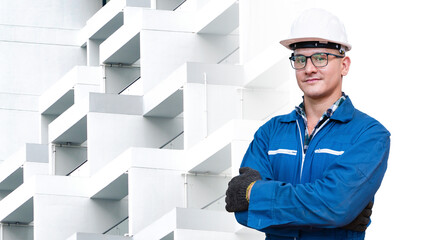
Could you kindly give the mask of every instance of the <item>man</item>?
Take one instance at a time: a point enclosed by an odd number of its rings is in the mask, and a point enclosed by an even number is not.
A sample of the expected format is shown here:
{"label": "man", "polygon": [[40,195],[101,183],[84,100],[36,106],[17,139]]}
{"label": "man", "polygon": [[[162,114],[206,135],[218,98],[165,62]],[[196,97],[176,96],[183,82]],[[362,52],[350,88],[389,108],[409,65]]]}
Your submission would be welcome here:
{"label": "man", "polygon": [[374,195],[379,188],[386,170],[390,144],[390,134],[379,122],[354,108],[349,97],[342,92],[342,78],[348,73],[351,61],[345,53],[352,48],[347,41],[345,29],[337,17],[321,9],[311,9],[305,11],[294,21],[289,39],[281,41],[282,45],[294,51],[290,58],[292,67],[294,68],[298,85],[304,94],[303,101],[291,114],[274,117],[258,130],[243,159],[240,170],[240,175],[231,179],[226,195],[226,210],[234,213],[239,223],[266,233],[266,239],[364,239],[366,227],[369,222]]}

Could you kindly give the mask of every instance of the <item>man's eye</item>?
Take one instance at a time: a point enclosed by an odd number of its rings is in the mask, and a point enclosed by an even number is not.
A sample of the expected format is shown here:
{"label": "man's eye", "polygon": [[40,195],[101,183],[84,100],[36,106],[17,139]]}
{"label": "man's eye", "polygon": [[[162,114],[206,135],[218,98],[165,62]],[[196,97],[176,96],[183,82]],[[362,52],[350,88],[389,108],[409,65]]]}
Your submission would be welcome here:
{"label": "man's eye", "polygon": [[302,56],[298,57],[295,58],[295,62],[301,63],[305,63],[306,59],[305,57],[300,57]]}
{"label": "man's eye", "polygon": [[316,60],[314,61],[326,61],[327,57],[327,55],[323,54],[319,54],[321,55],[315,55],[312,57]]}

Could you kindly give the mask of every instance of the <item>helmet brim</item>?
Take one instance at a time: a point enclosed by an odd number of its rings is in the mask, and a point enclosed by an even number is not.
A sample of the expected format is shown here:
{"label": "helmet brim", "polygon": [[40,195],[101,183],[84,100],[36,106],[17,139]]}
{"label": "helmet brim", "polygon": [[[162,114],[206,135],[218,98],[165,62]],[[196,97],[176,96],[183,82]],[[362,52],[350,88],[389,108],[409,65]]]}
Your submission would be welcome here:
{"label": "helmet brim", "polygon": [[[308,37],[304,37],[302,38],[295,38],[287,39],[280,41],[280,44],[291,50],[295,50],[291,47],[292,44],[302,42],[309,42],[316,41],[326,43],[331,42],[333,41],[327,40],[329,39],[319,38]],[[335,41],[332,42],[339,44],[345,48],[344,50],[346,51],[350,51],[352,47],[350,44],[343,42]]]}

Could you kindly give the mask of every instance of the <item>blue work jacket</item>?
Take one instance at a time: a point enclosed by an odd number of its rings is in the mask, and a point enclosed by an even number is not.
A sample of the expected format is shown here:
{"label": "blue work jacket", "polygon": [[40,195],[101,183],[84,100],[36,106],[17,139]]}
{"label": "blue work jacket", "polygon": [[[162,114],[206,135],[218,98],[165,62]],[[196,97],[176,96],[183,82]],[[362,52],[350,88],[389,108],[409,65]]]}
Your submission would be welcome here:
{"label": "blue work jacket", "polygon": [[244,157],[241,166],[250,167],[259,171],[263,179],[256,182],[251,189],[249,210],[235,213],[237,221],[246,226],[265,232],[267,240],[286,239],[364,239],[365,233],[340,229],[355,219],[369,202],[373,201],[374,195],[379,188],[387,167],[390,144],[390,133],[378,121],[354,108],[348,97],[326,123],[313,137],[305,154],[303,150],[305,123],[301,116],[294,111],[289,114],[275,117],[259,128]]}

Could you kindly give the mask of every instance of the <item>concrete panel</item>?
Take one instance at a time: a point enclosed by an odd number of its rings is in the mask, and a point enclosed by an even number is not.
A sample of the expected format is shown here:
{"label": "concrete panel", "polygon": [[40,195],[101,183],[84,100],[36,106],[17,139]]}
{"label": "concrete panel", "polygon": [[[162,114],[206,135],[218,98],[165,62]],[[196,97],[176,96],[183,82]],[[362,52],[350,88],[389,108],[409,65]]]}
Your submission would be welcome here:
{"label": "concrete panel", "polygon": [[[23,168],[19,166],[19,167],[14,170],[14,171],[9,173],[9,175],[3,175],[0,183],[0,190],[13,191],[17,188],[23,183],[24,173]],[[5,166],[3,167],[7,167],[9,166]]]}
{"label": "concrete panel", "polygon": [[[88,98],[84,96],[89,92],[101,92],[100,86],[102,81],[102,67],[75,66],[47,90],[43,94],[40,98],[39,111],[45,115],[59,115],[75,103]],[[85,97],[82,99],[79,97]]]}
{"label": "concrete panel", "polygon": [[[214,85],[232,85],[241,86],[244,81],[243,68],[239,66],[211,64],[193,63],[185,63],[150,91],[144,96],[144,115],[149,116],[174,117],[183,111],[183,98],[182,88],[185,82],[198,83],[204,84],[205,82]],[[214,93],[212,97],[217,97],[218,93]],[[223,100],[225,101],[231,100],[227,98]],[[221,88],[217,86],[213,88]]]}
{"label": "concrete panel", "polygon": [[229,168],[230,168],[231,164],[231,144],[227,144],[222,148],[217,150],[214,154],[198,164],[198,165],[189,170],[192,173],[198,174],[198,173],[202,174],[206,173],[211,174],[219,174]]}
{"label": "concrete panel", "polygon": [[109,64],[118,64],[131,65],[137,61],[140,57],[140,27],[133,25],[124,25],[111,35],[107,40],[100,44],[100,63]]}
{"label": "concrete panel", "polygon": [[219,239],[224,240],[261,240],[265,239],[265,235],[263,234],[260,236],[253,236],[249,235],[239,236],[233,233],[230,233],[214,231],[193,230],[191,229],[177,229],[176,231],[175,229],[173,236],[173,240],[197,240],[201,239],[208,240],[215,240]]}
{"label": "concrete panel", "polygon": [[91,233],[76,233],[71,236],[72,237],[67,238],[67,240],[127,240],[131,239],[129,237],[121,236],[113,236],[101,234]]}
{"label": "concrete panel", "polygon": [[287,1],[277,0],[273,0],[266,4],[260,1],[255,0],[239,1],[240,14],[239,19],[240,45],[240,63],[245,64],[262,52],[269,46],[273,44],[279,44],[279,41],[282,40],[288,36],[293,19],[297,16],[301,9],[315,6],[315,0],[300,1],[291,3]]}
{"label": "concrete panel", "polygon": [[234,0],[219,0],[215,1],[210,1],[207,6],[206,6],[197,13],[197,20],[195,24],[195,28],[196,32],[200,33],[204,33],[224,35],[230,34],[232,32],[239,26],[239,6],[238,1]]}
{"label": "concrete panel", "polygon": [[155,1],[156,5],[155,8],[161,10],[168,10],[172,11],[178,7],[182,2],[182,0],[157,0]]}
{"label": "concrete panel", "polygon": [[26,161],[29,162],[48,163],[49,159],[48,145],[46,144],[35,144],[27,143],[25,149],[26,147]]}
{"label": "concrete panel", "polygon": [[[185,208],[176,208],[168,213],[145,229],[134,236],[134,240],[157,239],[165,240],[176,239],[175,237],[180,236],[178,233],[182,230],[187,230],[181,239],[223,239],[222,237],[227,236],[227,239],[239,239],[234,237],[234,233],[239,227],[232,214],[222,211],[214,211]],[[213,235],[216,238],[208,238]],[[203,222],[199,220],[203,218]],[[249,237],[251,235],[245,235]]]}
{"label": "concrete panel", "polygon": [[248,139],[249,140],[236,140],[232,141],[231,148],[231,172],[232,176],[237,176],[239,173],[239,169],[243,158],[252,140]]}
{"label": "concrete panel", "polygon": [[183,173],[179,171],[156,169],[132,168],[129,171],[129,226],[130,234],[134,235],[176,207],[184,207],[185,202],[184,189],[184,177]]}
{"label": "concrete panel", "polygon": [[37,95],[29,94],[22,94],[6,93],[0,93],[0,109],[5,110],[27,111],[30,112],[39,110],[38,109],[38,104],[39,100]]}
{"label": "concrete panel", "polygon": [[290,81],[289,77],[291,72],[290,63],[288,57],[290,55],[288,50],[278,43],[275,43],[265,48],[261,53],[260,53],[244,64],[245,76],[245,82],[244,86],[250,88],[270,88],[274,89],[281,85],[287,81]]}
{"label": "concrete panel", "polygon": [[87,148],[85,147],[74,146],[60,145],[55,145],[54,161],[55,171],[55,175],[66,175],[70,174],[73,170],[79,166],[88,159],[87,156]]}
{"label": "concrete panel", "polygon": [[153,169],[159,169],[180,170],[184,171],[183,165],[184,157],[183,151],[175,150],[169,150],[149,148],[139,148],[131,147],[112,161],[91,177],[91,193],[88,195],[92,198],[117,199],[121,199],[127,195],[128,195],[128,170],[132,167],[137,167]]}
{"label": "concrete panel", "polygon": [[80,31],[78,35],[78,44],[83,47],[88,39],[94,39],[102,41],[104,40],[119,28],[123,25],[123,15],[122,11],[125,5],[125,0],[115,0],[117,1],[112,1],[94,14],[91,17],[86,23],[86,24]]}
{"label": "concrete panel", "polygon": [[1,41],[9,42],[24,43],[30,43],[52,45],[75,46],[76,44],[75,37],[79,30],[75,29],[46,28],[42,27],[10,25],[0,25],[0,32],[2,33],[0,36]]}
{"label": "concrete panel", "polygon": [[22,223],[26,224],[32,222],[33,218],[33,202],[34,186],[34,182],[29,182],[21,185],[16,189],[0,201],[0,222]]}
{"label": "concrete panel", "polygon": [[196,63],[192,62],[186,63],[187,69],[187,82],[196,83],[204,83],[205,79],[208,84],[216,85],[239,86],[243,86],[245,81],[245,76],[243,67],[239,65],[217,64]]}
{"label": "concrete panel", "polygon": [[87,119],[86,115],[88,111],[88,103],[81,103],[83,104],[74,105],[61,115],[52,122],[49,126],[49,141],[56,144],[73,145],[79,145],[87,140]]}
{"label": "concrete panel", "polygon": [[14,190],[22,184],[26,180],[37,174],[48,174],[48,145],[30,144],[26,144],[26,146],[19,151],[14,154],[9,158],[1,163],[0,168],[0,190],[4,190],[5,192]]}
{"label": "concrete panel", "polygon": [[47,163],[27,162],[26,162],[23,167],[24,168],[23,175],[23,182],[26,182],[30,180],[33,176],[40,175],[48,175],[49,173],[49,164]]}
{"label": "concrete panel", "polygon": [[128,175],[127,173],[123,173],[117,178],[111,182],[104,188],[102,189],[94,195],[93,194],[92,199],[103,199],[116,200],[120,200],[127,196],[128,194]]}
{"label": "concrete panel", "polygon": [[34,197],[34,224],[37,226],[34,230],[34,240],[43,240],[66,239],[76,232],[87,232],[102,233],[123,219],[128,216],[127,205],[127,200],[118,201],[102,200],[94,200],[86,198],[78,197],[55,195],[48,195],[36,194]]}
{"label": "concrete panel", "polygon": [[220,199],[224,196],[227,189],[228,183],[231,179],[230,177],[223,175],[216,175],[192,174],[188,174],[187,177],[187,195],[188,203],[187,207],[189,208],[204,209],[208,207],[212,204],[216,202],[216,200]]}
{"label": "concrete panel", "polygon": [[198,142],[202,140],[219,128],[231,120],[241,118],[241,101],[238,92],[239,87],[233,86],[187,83],[184,88],[184,131],[185,133],[184,148],[187,149],[191,147]]}
{"label": "concrete panel", "polygon": [[142,96],[132,96],[112,94],[108,94],[90,93],[89,110],[90,112],[109,113],[119,114],[136,115],[142,115]]}
{"label": "concrete panel", "polygon": [[208,3],[211,1],[209,0],[186,0],[188,1],[184,1],[179,8],[174,11],[195,11],[202,8],[203,7]]}
{"label": "concrete panel", "polygon": [[88,114],[88,157],[92,174],[99,170],[109,162],[114,159],[120,154],[130,147],[140,147],[159,148],[183,131],[182,119],[148,118],[136,115],[125,115],[101,113],[91,113]]}
{"label": "concrete panel", "polygon": [[142,25],[141,29],[147,30],[164,31],[190,32],[194,32],[194,26],[193,28],[195,15],[193,12],[185,12],[175,11],[161,10],[143,9],[141,15],[142,19],[140,21]]}
{"label": "concrete panel", "polygon": [[5,160],[24,146],[25,143],[37,143],[39,140],[40,118],[38,112],[26,111],[10,110],[6,110],[0,109],[0,136],[4,136],[0,140],[0,144],[2,147],[0,150],[0,159]]}
{"label": "concrete panel", "polygon": [[187,68],[186,63],[176,70],[147,93],[143,97],[143,108],[144,116],[174,117],[181,113],[183,110],[183,98],[182,89],[184,84],[187,79]]}
{"label": "concrete panel", "polygon": [[272,116],[272,114],[281,109],[290,105],[289,92],[288,90],[272,89],[259,89],[245,88],[241,90],[242,92],[242,115],[243,119],[252,120],[264,120]]}
{"label": "concrete panel", "polygon": [[[213,173],[218,173],[231,166],[240,165],[240,162],[246,149],[241,149],[253,139],[253,134],[260,125],[260,121],[243,121],[235,120],[228,123],[194,146],[186,151],[186,169],[191,172],[196,173],[200,171],[210,169]],[[228,146],[231,142],[231,163],[229,154],[225,154],[226,158],[219,159],[221,160],[220,169],[215,163],[217,154],[221,155],[230,151],[229,146]]]}
{"label": "concrete panel", "polygon": [[31,225],[10,224],[0,224],[0,234],[1,232],[0,239],[3,240],[32,240],[33,238],[34,227]]}
{"label": "concrete panel", "polygon": [[144,93],[146,93],[159,83],[170,75],[174,71],[183,64],[190,61],[194,62],[217,63],[226,56],[235,50],[238,46],[238,36],[223,36],[204,34],[196,34],[189,32],[179,32],[159,31],[141,30],[141,74],[144,85]]}
{"label": "concrete panel", "polygon": [[41,0],[36,2],[32,1],[24,1],[4,0],[0,9],[0,24],[22,25],[42,27],[59,28],[78,29],[84,26],[84,23],[101,7],[102,2],[95,0],[79,0],[75,1],[59,0],[61,1],[53,0]]}
{"label": "concrete panel", "polygon": [[128,67],[124,66],[124,67],[117,66],[109,67],[109,65],[105,65],[105,93],[114,93],[116,94],[120,92],[127,87],[127,86],[140,77],[140,68],[138,67]]}
{"label": "concrete panel", "polygon": [[2,219],[1,221],[5,223],[17,223],[28,224],[32,222],[34,218],[33,217],[33,213],[34,209],[33,204],[33,198],[31,198],[25,202],[17,208],[12,211],[7,217]]}
{"label": "concrete panel", "polygon": [[[84,50],[77,46],[70,46],[54,45],[31,43],[7,42],[0,42],[0,50],[3,56],[0,60],[0,79],[9,79],[9,81],[0,81],[0,88],[1,92],[41,95],[45,91],[73,67],[76,65],[86,65],[86,55]],[[25,58],[18,58],[15,56],[25,56]]]}

